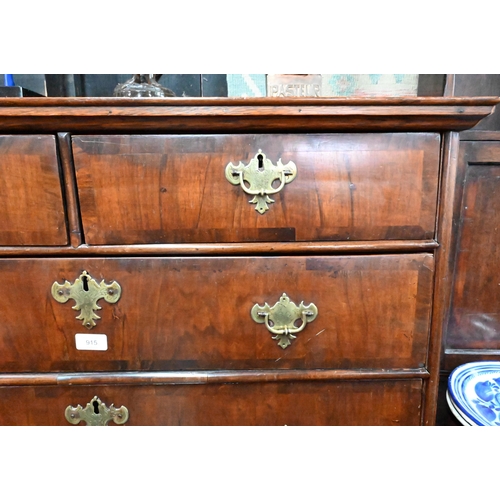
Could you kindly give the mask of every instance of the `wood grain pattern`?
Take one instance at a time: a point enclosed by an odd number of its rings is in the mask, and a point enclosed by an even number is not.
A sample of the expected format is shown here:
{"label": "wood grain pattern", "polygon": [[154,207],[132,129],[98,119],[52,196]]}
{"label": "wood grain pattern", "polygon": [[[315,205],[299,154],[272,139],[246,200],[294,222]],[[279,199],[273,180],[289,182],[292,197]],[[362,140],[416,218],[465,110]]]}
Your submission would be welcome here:
{"label": "wood grain pattern", "polygon": [[[64,238],[0,240],[0,282],[2,286],[0,334],[0,425],[67,425],[63,410],[69,405],[86,404],[96,394],[108,404],[126,405],[131,412],[130,425],[433,425],[436,415],[442,333],[447,323],[449,303],[458,304],[453,313],[491,314],[495,303],[496,235],[498,149],[471,149],[467,168],[457,165],[458,131],[472,126],[492,112],[500,98],[287,99],[0,99],[0,132],[11,135],[0,144],[0,169],[8,165],[6,180],[16,178],[15,195],[21,199],[35,190],[43,203],[19,217],[17,199],[9,194],[5,210],[37,230],[40,225],[58,233],[57,217],[47,216],[59,210]],[[70,302],[61,305],[50,295],[53,282],[74,281],[84,269],[99,281],[119,281],[123,295],[114,306],[103,301],[96,327],[89,332],[107,334],[108,351],[77,351],[75,333],[87,333]],[[264,217],[256,213],[247,195],[224,179],[226,163],[250,160],[260,147],[271,160],[295,161],[299,176],[285,187]],[[283,351],[266,328],[250,319],[253,304],[275,303],[284,292],[295,302],[315,303],[320,313]],[[471,347],[446,345],[445,363],[478,353],[495,357],[500,350],[490,336]],[[464,244],[464,259],[457,263],[457,289],[451,298],[455,240]],[[43,176],[35,181],[13,167],[16,154]],[[474,218],[460,222],[462,180]],[[48,161],[44,171],[34,152],[42,142]],[[498,140],[498,132],[478,132],[489,141]],[[466,267],[479,278],[460,278]],[[470,176],[480,166],[486,176]],[[491,280],[477,293],[481,279]],[[66,228],[63,203],[68,207]]]}
{"label": "wood grain pattern", "polygon": [[204,370],[188,371],[157,371],[81,372],[7,373],[0,374],[0,385],[19,386],[48,386],[52,385],[63,386],[90,385],[94,386],[105,385],[123,385],[128,386],[159,385],[242,383],[291,382],[377,380],[429,379],[429,373],[424,367],[415,369],[383,370],[334,370],[328,369],[316,370],[216,370],[208,371]]}
{"label": "wood grain pattern", "polygon": [[500,131],[496,130],[495,131],[485,130],[471,129],[473,130],[467,130],[460,133],[461,142],[466,141],[500,141]]}
{"label": "wood grain pattern", "polygon": [[82,228],[80,217],[78,195],[76,187],[76,182],[73,163],[71,139],[69,133],[62,133],[57,135],[57,140],[59,153],[61,164],[61,175],[64,185],[64,191],[66,202],[68,225],[69,241],[72,247],[76,248],[81,245],[83,241]]}
{"label": "wood grain pattern", "polygon": [[81,245],[77,248],[69,247],[0,247],[0,255],[5,257],[26,256],[77,257],[107,255],[113,256],[122,255],[135,256],[158,255],[288,255],[298,255],[321,254],[326,255],[359,254],[429,252],[439,247],[439,243],[435,240],[376,240],[374,241],[327,241],[305,242],[217,243],[173,243],[138,245],[103,245],[95,246]]}
{"label": "wood grain pattern", "polygon": [[65,218],[55,140],[54,136],[23,136],[1,135],[0,143],[0,245],[65,245],[67,241]]}
{"label": "wood grain pattern", "polygon": [[497,194],[500,187],[500,142],[485,142],[483,143],[467,143],[464,147],[465,154],[461,166],[464,178],[463,197],[458,197],[461,201],[458,229],[458,239],[453,290],[446,344],[446,349],[487,350],[500,350],[500,268],[500,204]]}
{"label": "wood grain pattern", "polygon": [[[221,135],[199,136],[73,136],[75,163],[86,242],[92,245],[119,244],[202,242],[428,239],[434,234],[440,142],[438,134],[244,135],[235,136]],[[249,202],[252,197],[227,181],[223,170],[229,162],[247,164],[261,149],[273,163],[293,161],[297,166],[297,178],[272,197],[275,201],[265,214],[259,214]]]}
{"label": "wood grain pattern", "polygon": [[102,131],[182,132],[226,132],[230,129],[232,133],[274,131],[320,131],[377,130],[395,131],[462,130],[473,126],[492,112],[499,99],[491,98],[460,98],[338,99],[253,99],[209,98],[188,99],[184,98],[159,99],[111,99],[107,98],[67,99],[30,99],[29,103],[22,99],[3,99],[0,103],[0,128],[6,128],[18,132],[30,130],[35,122],[39,132],[81,132],[94,133]]}
{"label": "wood grain pattern", "polygon": [[319,254],[328,255],[398,253],[407,253],[431,251],[439,247],[438,241],[433,240],[377,240],[370,241],[310,242],[271,242],[170,244],[122,245],[103,245],[95,246],[81,245],[77,248],[69,247],[0,247],[0,256],[49,256],[54,257],[77,256],[113,256],[126,255],[130,256],[203,255],[299,255]]}
{"label": "wood grain pattern", "polygon": [[407,380],[403,381],[316,382],[208,385],[177,385],[138,387],[115,386],[79,387],[0,387],[0,425],[70,425],[63,416],[67,406],[86,405],[96,394],[106,405],[125,406],[129,409],[129,421],[124,425],[195,425],[210,426],[214,425],[267,426],[298,425],[382,425],[386,426],[405,425],[418,425],[420,419],[422,380]]}
{"label": "wood grain pattern", "polygon": [[[220,369],[377,369],[422,368],[426,363],[433,277],[433,258],[431,254],[335,257],[131,258],[47,259],[0,259],[0,278],[4,287],[9,290],[3,302],[3,320],[0,326],[0,371],[5,372],[40,371],[179,370]],[[116,304],[102,303],[101,318],[91,332],[107,334],[108,351],[78,351],[75,346],[75,333],[88,333],[72,308],[73,301],[63,304],[56,302],[49,293],[53,282],[74,281],[84,269],[96,280],[116,281],[122,286],[122,296]],[[275,304],[284,292],[296,303],[315,304],[319,311],[318,317],[302,331],[284,351],[263,324],[257,324],[251,319],[250,310],[256,304]]]}
{"label": "wood grain pattern", "polygon": [[434,295],[431,331],[428,348],[428,359],[427,363],[431,376],[426,385],[424,397],[425,404],[423,415],[423,425],[434,425],[436,416],[439,385],[439,371],[443,333],[448,315],[448,307],[450,296],[450,277],[452,273],[453,261],[453,202],[456,183],[459,146],[459,135],[456,131],[445,134],[443,149],[443,155],[438,218],[437,237],[440,245],[436,252],[436,270],[434,284]]}
{"label": "wood grain pattern", "polygon": [[[165,108],[191,106],[200,107],[245,106],[249,109],[262,107],[266,108],[274,106],[293,107],[298,107],[306,105],[314,107],[372,106],[420,106],[424,107],[447,106],[488,106],[500,103],[500,98],[493,93],[491,96],[424,96],[370,97],[325,97],[317,98],[299,97],[289,98],[257,97],[206,97],[198,98],[194,97],[154,98],[143,99],[94,97],[58,97],[30,98],[28,106],[36,108],[45,108],[47,113],[60,107],[66,107],[75,108],[100,106],[115,107],[127,107],[138,108],[156,106]],[[0,106],[11,107],[27,107],[26,99],[18,98],[3,98]]]}
{"label": "wood grain pattern", "polygon": [[[500,94],[500,74],[458,74],[453,77],[455,77],[454,96],[477,96],[496,95]],[[476,125],[474,129],[487,130],[500,130],[500,114],[497,109],[492,115],[486,118]]]}
{"label": "wood grain pattern", "polygon": [[441,366],[441,370],[446,370],[446,374],[449,375],[451,371],[460,365],[467,363],[481,361],[500,361],[500,349],[465,349],[463,348],[457,349],[445,348],[443,355],[443,360]]}

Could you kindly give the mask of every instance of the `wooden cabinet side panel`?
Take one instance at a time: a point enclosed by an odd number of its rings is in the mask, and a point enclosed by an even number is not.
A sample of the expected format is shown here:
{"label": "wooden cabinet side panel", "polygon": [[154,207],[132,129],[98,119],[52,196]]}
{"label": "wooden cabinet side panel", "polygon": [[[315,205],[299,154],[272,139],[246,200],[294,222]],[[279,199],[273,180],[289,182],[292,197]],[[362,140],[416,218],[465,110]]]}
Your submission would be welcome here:
{"label": "wooden cabinet side panel", "polygon": [[464,172],[463,196],[458,221],[458,237],[452,299],[446,342],[446,349],[486,349],[500,350],[500,195],[500,142],[475,142],[463,144],[467,153],[464,160],[465,164],[461,166]]}

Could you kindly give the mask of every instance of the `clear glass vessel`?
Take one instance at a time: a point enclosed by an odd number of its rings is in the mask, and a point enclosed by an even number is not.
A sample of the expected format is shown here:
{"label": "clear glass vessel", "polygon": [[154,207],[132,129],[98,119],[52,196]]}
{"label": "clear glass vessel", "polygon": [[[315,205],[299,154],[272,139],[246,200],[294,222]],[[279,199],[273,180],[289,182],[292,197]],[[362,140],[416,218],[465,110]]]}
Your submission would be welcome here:
{"label": "clear glass vessel", "polygon": [[113,97],[176,97],[173,91],[160,85],[157,80],[161,75],[147,74],[135,74],[132,78],[123,83],[116,86],[113,93]]}

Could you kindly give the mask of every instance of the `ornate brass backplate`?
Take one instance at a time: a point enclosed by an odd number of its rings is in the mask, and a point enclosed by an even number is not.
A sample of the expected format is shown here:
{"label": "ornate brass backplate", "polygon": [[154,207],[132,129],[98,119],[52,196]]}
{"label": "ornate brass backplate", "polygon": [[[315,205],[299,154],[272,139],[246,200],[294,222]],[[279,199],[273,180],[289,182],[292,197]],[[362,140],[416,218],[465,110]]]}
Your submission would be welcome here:
{"label": "ornate brass backplate", "polygon": [[72,284],[67,281],[62,285],[57,282],[53,283],[51,291],[55,300],[61,303],[65,303],[70,299],[74,300],[76,304],[72,307],[74,310],[81,311],[80,315],[75,318],[81,320],[83,325],[89,330],[96,325],[95,320],[101,318],[93,311],[102,309],[96,302],[102,298],[109,303],[116,303],[119,299],[121,295],[121,286],[115,281],[107,285],[103,279],[99,284],[84,270],[78,279]]}
{"label": "ornate brass backplate", "polygon": [[[277,165],[273,164],[259,148],[259,151],[246,167],[241,161],[236,166],[230,163],[226,166],[225,173],[227,180],[234,185],[240,185],[244,192],[254,197],[249,202],[257,205],[255,208],[261,215],[269,209],[268,203],[276,202],[268,196],[274,194],[282,190],[285,184],[289,183],[295,179],[297,172],[297,166],[291,161],[284,166],[279,158]],[[275,182],[279,182],[278,186],[272,187]]]}
{"label": "ornate brass backplate", "polygon": [[[273,339],[278,341],[278,345],[284,349],[291,344],[291,340],[296,338],[296,334],[303,330],[308,322],[312,322],[317,317],[318,311],[317,307],[312,303],[306,306],[302,301],[299,306],[289,300],[291,299],[284,292],[278,302],[272,308],[266,302],[264,306],[254,305],[251,311],[252,318],[258,323],[264,323],[269,331],[274,334]],[[295,324],[300,321],[300,324]]]}
{"label": "ornate brass backplate", "polygon": [[118,425],[124,424],[128,420],[129,412],[125,406],[121,406],[120,408],[115,408],[113,404],[108,408],[97,396],[95,396],[83,409],[80,404],[76,407],[68,406],[65,411],[65,416],[68,422],[75,425],[83,421],[89,426],[107,426],[111,420]]}

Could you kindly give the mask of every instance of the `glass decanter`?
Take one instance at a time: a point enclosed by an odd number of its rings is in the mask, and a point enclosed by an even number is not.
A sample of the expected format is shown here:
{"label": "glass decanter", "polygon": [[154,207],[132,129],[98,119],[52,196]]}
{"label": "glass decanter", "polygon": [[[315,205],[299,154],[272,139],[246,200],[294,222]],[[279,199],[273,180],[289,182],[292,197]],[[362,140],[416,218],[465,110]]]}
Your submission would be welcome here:
{"label": "glass decanter", "polygon": [[113,97],[176,97],[173,91],[160,85],[157,80],[162,75],[146,74],[134,74],[132,78],[123,83],[116,86],[113,93]]}

